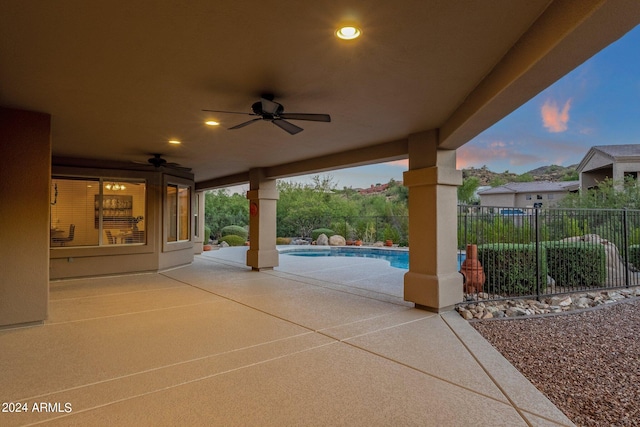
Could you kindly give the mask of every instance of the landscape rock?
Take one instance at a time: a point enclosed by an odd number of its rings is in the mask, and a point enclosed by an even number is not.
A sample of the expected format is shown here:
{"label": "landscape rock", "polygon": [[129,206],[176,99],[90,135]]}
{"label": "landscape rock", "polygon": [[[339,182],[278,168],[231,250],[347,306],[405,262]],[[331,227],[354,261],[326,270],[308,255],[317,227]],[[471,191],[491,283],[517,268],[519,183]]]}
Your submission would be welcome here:
{"label": "landscape rock", "polygon": [[291,245],[309,245],[310,243],[310,242],[304,239],[295,239],[290,242]]}
{"label": "landscape rock", "polygon": [[608,286],[620,286],[624,285],[625,269],[627,274],[634,274],[634,272],[626,267],[615,244],[605,239],[602,239],[598,234],[587,234],[585,235],[566,238],[560,241],[570,243],[585,242],[603,245],[605,251],[606,271],[607,273],[605,285]]}
{"label": "landscape rock", "polygon": [[331,235],[333,236],[329,237],[329,242],[328,242],[330,246],[342,246],[346,245],[346,241],[345,238],[339,235]]}
{"label": "landscape rock", "polygon": [[316,245],[321,246],[325,246],[329,245],[329,239],[326,234],[320,234],[317,239],[316,241]]}
{"label": "landscape rock", "polygon": [[472,295],[471,299],[466,294],[466,302],[457,306],[456,310],[467,320],[478,319],[505,318],[564,313],[580,310],[582,311],[605,304],[609,305],[624,300],[640,297],[640,286],[626,289],[605,290],[593,292],[584,292],[567,295],[559,295],[542,297],[540,301],[531,299],[511,300],[491,300],[491,298],[499,298],[499,296],[486,294]]}

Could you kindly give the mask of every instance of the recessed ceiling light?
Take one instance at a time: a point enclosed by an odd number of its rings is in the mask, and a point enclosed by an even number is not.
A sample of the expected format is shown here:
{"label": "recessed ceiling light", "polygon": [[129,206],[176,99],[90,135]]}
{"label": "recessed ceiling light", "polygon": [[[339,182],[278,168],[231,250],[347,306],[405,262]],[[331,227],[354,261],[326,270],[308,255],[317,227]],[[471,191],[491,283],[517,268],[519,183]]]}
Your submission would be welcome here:
{"label": "recessed ceiling light", "polygon": [[336,31],[336,36],[342,39],[347,40],[351,40],[356,38],[360,36],[361,35],[361,31],[358,27],[352,26],[343,26]]}
{"label": "recessed ceiling light", "polygon": [[216,121],[212,120],[208,120],[210,121],[206,121],[205,124],[209,126],[218,126],[220,123]]}
{"label": "recessed ceiling light", "polygon": [[181,144],[181,141],[177,140],[170,140],[168,141],[170,144],[174,144],[176,145]]}

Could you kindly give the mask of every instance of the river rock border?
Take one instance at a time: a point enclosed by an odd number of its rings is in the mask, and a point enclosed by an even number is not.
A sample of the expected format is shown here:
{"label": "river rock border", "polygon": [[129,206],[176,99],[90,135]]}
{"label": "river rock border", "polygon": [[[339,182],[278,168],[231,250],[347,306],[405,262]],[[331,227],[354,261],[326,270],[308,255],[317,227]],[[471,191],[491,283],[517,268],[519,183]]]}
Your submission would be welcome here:
{"label": "river rock border", "polygon": [[640,297],[640,286],[631,288],[613,289],[589,292],[584,291],[579,293],[549,296],[542,297],[540,301],[533,299],[515,299],[495,301],[488,300],[489,294],[479,294],[476,301],[471,301],[459,305],[455,308],[463,318],[470,321],[492,319],[519,318],[526,316],[536,316],[553,315],[577,311],[583,311],[633,298]]}

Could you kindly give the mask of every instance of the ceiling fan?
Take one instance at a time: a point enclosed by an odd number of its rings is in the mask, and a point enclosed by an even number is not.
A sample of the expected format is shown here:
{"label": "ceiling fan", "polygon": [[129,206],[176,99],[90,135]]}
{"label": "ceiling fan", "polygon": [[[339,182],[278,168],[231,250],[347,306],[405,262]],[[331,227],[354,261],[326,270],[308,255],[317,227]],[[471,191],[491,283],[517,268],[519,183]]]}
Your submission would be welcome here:
{"label": "ceiling fan", "polygon": [[148,164],[152,165],[156,168],[164,167],[168,168],[172,168],[178,170],[187,171],[187,172],[191,171],[191,168],[181,166],[177,163],[169,162],[168,163],[166,159],[162,158],[162,154],[156,153],[151,153],[152,157],[148,159],[146,163],[142,162],[134,161],[134,163],[141,164]]}
{"label": "ceiling fan", "polygon": [[205,109],[201,111],[234,114],[240,114],[254,116],[258,117],[231,127],[229,130],[238,129],[246,126],[260,120],[264,120],[269,121],[292,135],[296,134],[304,130],[286,120],[301,120],[323,122],[331,122],[330,115],[326,114],[294,113],[285,113],[283,105],[273,101],[273,95],[261,95],[260,101],[253,103],[251,107],[252,113],[226,111],[220,110],[211,110]]}

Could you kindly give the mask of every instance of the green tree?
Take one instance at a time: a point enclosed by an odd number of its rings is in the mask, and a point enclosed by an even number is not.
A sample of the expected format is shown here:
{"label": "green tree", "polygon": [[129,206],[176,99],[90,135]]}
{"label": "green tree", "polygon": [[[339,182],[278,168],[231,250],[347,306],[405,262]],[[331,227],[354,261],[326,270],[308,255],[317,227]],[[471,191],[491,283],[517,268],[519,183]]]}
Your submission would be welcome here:
{"label": "green tree", "polygon": [[471,177],[464,179],[462,185],[457,188],[457,193],[458,201],[465,204],[472,204],[477,201],[477,196],[476,198],[475,193],[478,188],[480,184],[479,178],[475,177]]}
{"label": "green tree", "polygon": [[597,187],[583,191],[579,193],[571,194],[559,201],[558,206],[566,208],[617,209],[627,208],[632,209],[640,209],[640,187],[635,179],[631,177],[627,177],[623,182],[617,182],[609,178],[599,182]]}
{"label": "green tree", "polygon": [[[382,231],[387,224],[397,230],[402,237],[399,242],[406,242],[408,231],[408,189],[395,181],[390,181],[386,194],[363,195],[352,189],[344,188],[338,191],[331,175],[314,176],[309,184],[280,180],[276,183],[280,198],[277,203],[277,235],[281,237],[310,237],[312,229],[329,228],[347,238],[356,238],[371,242],[382,239]],[[222,228],[231,225],[246,226],[248,222],[248,202],[243,194],[230,194],[224,189],[206,193],[205,204],[205,221],[207,226],[211,227],[213,236],[219,237]]]}
{"label": "green tree", "polygon": [[518,175],[515,180],[517,182],[532,182],[534,181],[534,177],[529,173],[523,173],[525,174]]}
{"label": "green tree", "polygon": [[245,226],[248,225],[248,202],[245,196],[235,193],[230,195],[228,190],[224,189],[214,191],[208,191],[205,195],[205,225],[211,228],[211,232],[215,238],[219,237],[223,227],[231,225]]}
{"label": "green tree", "polygon": [[498,187],[503,185],[507,183],[507,181],[504,177],[496,175],[489,183],[490,186],[493,187]]}
{"label": "green tree", "polygon": [[567,171],[563,177],[560,179],[563,181],[575,181],[579,180],[579,174],[577,170],[570,170],[572,171]]}
{"label": "green tree", "polygon": [[335,189],[335,184],[331,176],[313,176],[312,180],[313,184],[306,184],[284,181],[278,181],[279,200],[277,204],[277,232],[279,236],[292,237],[290,236],[310,237],[312,229],[321,228],[331,228],[332,218],[352,216],[357,214],[356,203],[352,200],[341,196]]}

